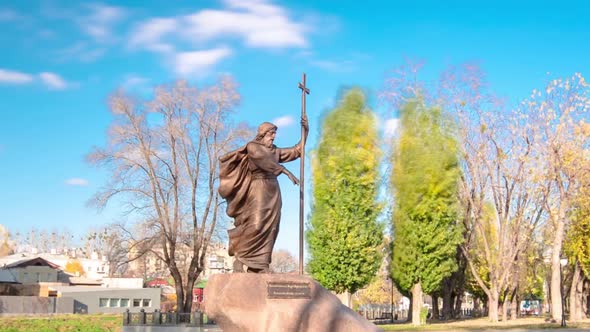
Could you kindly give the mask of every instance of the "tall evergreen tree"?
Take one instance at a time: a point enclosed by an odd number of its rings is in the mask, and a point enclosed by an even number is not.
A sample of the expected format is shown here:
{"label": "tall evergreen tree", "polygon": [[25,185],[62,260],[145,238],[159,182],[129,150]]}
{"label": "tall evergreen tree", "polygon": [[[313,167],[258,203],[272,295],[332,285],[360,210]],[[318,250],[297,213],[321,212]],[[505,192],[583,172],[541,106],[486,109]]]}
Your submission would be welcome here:
{"label": "tall evergreen tree", "polygon": [[458,221],[458,213],[459,209],[457,193],[460,170],[458,160],[458,145],[454,136],[452,123],[439,108],[426,108],[422,100],[418,99],[403,106],[400,113],[400,133],[395,143],[393,158],[391,183],[394,195],[393,222],[393,249],[391,269],[392,278],[402,290],[412,292],[412,322],[416,325],[421,324],[420,315],[423,291],[429,294],[439,289],[443,279],[457,269],[456,256],[458,246],[462,240],[461,226]]}
{"label": "tall evergreen tree", "polygon": [[310,252],[309,269],[314,278],[325,287],[338,293],[349,292],[348,302],[350,307],[350,295],[369,283],[378,270],[382,260],[381,247],[383,240],[383,225],[378,222],[381,207],[377,200],[379,181],[379,165],[382,154],[379,147],[376,118],[373,112],[367,107],[364,94],[359,89],[353,89],[345,93],[338,105],[325,117],[322,128],[320,142],[312,157],[313,179],[313,202],[311,218],[306,235]]}

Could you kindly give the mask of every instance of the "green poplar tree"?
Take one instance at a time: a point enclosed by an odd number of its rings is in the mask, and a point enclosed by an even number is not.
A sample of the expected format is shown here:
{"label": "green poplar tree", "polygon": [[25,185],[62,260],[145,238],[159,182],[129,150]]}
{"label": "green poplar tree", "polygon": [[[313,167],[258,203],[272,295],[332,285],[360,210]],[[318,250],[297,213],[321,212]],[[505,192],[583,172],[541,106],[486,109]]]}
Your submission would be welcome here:
{"label": "green poplar tree", "polygon": [[460,176],[458,157],[458,144],[454,135],[453,124],[439,108],[426,108],[422,100],[418,99],[406,104],[400,111],[400,132],[395,144],[393,156],[391,183],[394,195],[393,218],[393,245],[391,269],[392,278],[403,291],[412,291],[412,323],[419,326],[425,317],[420,318],[423,292],[430,293],[439,289],[443,279],[457,269],[456,256],[458,246],[462,241],[462,229],[458,219],[459,206],[457,193]]}
{"label": "green poplar tree", "polygon": [[313,183],[313,203],[310,221],[306,234],[310,254],[309,269],[314,278],[325,287],[338,293],[348,292],[348,304],[350,307],[350,295],[368,284],[376,274],[382,261],[383,225],[378,222],[381,207],[377,200],[379,181],[379,165],[381,157],[375,114],[367,107],[364,94],[359,89],[352,89],[346,93],[335,108],[325,117],[321,131],[321,137],[317,148],[312,155]]}

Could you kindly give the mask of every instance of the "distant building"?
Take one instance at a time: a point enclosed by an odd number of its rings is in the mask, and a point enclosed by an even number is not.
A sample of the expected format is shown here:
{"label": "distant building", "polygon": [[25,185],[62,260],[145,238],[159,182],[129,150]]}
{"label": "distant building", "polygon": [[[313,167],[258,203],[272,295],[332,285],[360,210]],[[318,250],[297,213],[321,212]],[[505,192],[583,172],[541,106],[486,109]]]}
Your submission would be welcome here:
{"label": "distant building", "polygon": [[206,259],[205,270],[203,271],[202,278],[206,279],[210,276],[216,274],[224,273],[228,273],[232,271],[233,267],[234,258],[229,256],[228,251],[226,246],[222,244],[215,244],[210,247],[209,252]]}
{"label": "distant building", "polygon": [[[139,278],[120,279],[114,278],[105,278],[105,280],[98,280],[71,274],[63,271],[60,266],[41,257],[25,258],[20,257],[21,259],[8,264],[2,263],[0,270],[0,295],[5,306],[0,309],[1,313],[55,313],[59,311],[47,311],[53,302],[53,310],[59,309],[60,313],[118,313],[127,311],[138,312],[142,309],[149,311],[160,309],[161,288],[142,288],[143,280]],[[48,298],[58,298],[49,304],[45,303]],[[26,303],[39,303],[32,306]]]}
{"label": "distant building", "polygon": [[0,265],[0,268],[5,271],[4,273],[12,275],[16,283],[25,284],[37,284],[43,282],[51,282],[55,283],[58,282],[58,270],[59,266],[46,260],[46,259],[39,257],[28,258],[17,260],[7,264]]}
{"label": "distant building", "polygon": [[156,309],[160,310],[160,302],[161,290],[156,288],[113,288],[82,286],[75,287],[69,286],[59,286],[55,288],[59,297],[66,297],[74,299],[74,313],[87,313],[91,314],[98,313],[122,313],[128,310],[131,312],[138,312],[142,309],[153,312]]}
{"label": "distant building", "polygon": [[141,278],[102,278],[102,287],[109,288],[143,288],[144,280]]}
{"label": "distant building", "polygon": [[68,262],[75,260],[80,263],[84,270],[86,277],[93,279],[101,279],[109,275],[109,265],[105,258],[99,258],[97,253],[91,254],[91,258],[73,257],[70,255],[66,255],[47,253],[36,254],[30,253],[18,253],[0,258],[0,268],[12,264],[16,262],[39,257],[58,266],[59,268],[63,270]]}
{"label": "distant building", "polygon": [[[139,258],[135,259],[140,253],[137,251],[131,250],[129,254],[129,267],[130,275],[137,277],[142,277],[147,280],[155,278],[165,278],[171,276],[165,263],[152,252],[148,252]],[[228,256],[227,247],[223,244],[216,243],[209,246],[205,262],[205,267],[200,277],[205,279],[214,274],[231,272],[233,265],[233,257]],[[176,248],[177,264],[181,270],[190,264],[190,259],[193,251],[187,246],[180,246]],[[163,256],[163,250],[160,248],[151,248],[151,250],[158,252],[160,256]]]}

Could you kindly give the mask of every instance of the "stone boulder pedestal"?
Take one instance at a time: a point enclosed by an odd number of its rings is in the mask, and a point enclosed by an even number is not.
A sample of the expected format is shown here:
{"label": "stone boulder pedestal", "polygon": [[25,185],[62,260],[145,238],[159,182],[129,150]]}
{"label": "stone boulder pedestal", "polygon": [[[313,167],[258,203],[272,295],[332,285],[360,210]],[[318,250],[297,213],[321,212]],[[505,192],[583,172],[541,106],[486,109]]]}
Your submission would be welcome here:
{"label": "stone boulder pedestal", "polygon": [[258,332],[262,331],[301,332],[354,332],[381,331],[377,327],[349,308],[343,305],[338,298],[312,279],[306,276],[291,274],[261,274],[235,273],[233,274],[218,274],[210,277],[205,288],[204,297],[204,312],[212,319],[226,332]]}

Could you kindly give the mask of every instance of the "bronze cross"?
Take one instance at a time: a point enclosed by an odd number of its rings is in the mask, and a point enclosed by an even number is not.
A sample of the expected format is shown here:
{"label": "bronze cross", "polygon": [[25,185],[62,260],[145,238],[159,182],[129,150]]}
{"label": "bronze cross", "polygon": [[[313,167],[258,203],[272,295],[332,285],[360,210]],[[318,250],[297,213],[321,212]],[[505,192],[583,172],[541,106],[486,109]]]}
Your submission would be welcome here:
{"label": "bronze cross", "polygon": [[[305,135],[303,126],[302,124],[301,133],[301,144],[302,144],[300,160],[300,196],[299,231],[299,274],[303,276],[303,270],[304,262],[303,264],[304,248],[304,175],[305,153]],[[302,84],[301,82],[297,85],[302,91],[302,113],[301,117],[302,119],[306,117],[306,95],[310,93],[310,91],[306,86],[306,75],[304,72],[303,75]]]}

